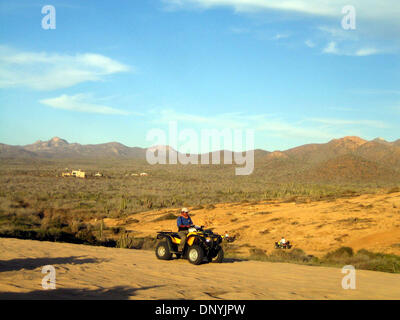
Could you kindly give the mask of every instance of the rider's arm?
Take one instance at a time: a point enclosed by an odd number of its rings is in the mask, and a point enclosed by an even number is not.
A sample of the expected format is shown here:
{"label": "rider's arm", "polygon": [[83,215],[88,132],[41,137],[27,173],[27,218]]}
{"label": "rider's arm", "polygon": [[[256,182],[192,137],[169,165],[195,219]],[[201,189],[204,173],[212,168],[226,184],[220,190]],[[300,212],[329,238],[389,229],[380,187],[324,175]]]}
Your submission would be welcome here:
{"label": "rider's arm", "polygon": [[182,221],[182,217],[180,216],[179,218],[178,216],[177,223],[178,228],[183,226]]}

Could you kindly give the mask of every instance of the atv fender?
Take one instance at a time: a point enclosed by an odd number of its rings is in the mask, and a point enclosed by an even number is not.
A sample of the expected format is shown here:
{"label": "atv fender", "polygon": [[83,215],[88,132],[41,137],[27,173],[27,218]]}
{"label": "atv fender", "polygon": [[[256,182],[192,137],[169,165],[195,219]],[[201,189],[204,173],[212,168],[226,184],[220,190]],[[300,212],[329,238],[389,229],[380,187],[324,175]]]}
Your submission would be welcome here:
{"label": "atv fender", "polygon": [[172,245],[172,241],[170,237],[166,236],[162,237],[161,239],[165,240],[168,246],[169,251],[172,252],[173,250]]}
{"label": "atv fender", "polygon": [[192,246],[194,242],[195,238],[196,237],[192,236],[187,240],[187,244],[190,246]]}

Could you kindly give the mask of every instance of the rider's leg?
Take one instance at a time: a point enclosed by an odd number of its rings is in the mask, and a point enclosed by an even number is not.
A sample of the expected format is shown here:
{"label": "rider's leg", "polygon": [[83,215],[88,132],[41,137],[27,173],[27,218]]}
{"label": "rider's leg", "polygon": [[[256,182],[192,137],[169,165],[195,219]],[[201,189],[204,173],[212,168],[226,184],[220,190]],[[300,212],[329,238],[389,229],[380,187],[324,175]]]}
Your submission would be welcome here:
{"label": "rider's leg", "polygon": [[180,237],[180,242],[178,246],[178,251],[182,251],[184,247],[184,245],[186,241],[187,235],[187,231],[179,231],[178,233]]}

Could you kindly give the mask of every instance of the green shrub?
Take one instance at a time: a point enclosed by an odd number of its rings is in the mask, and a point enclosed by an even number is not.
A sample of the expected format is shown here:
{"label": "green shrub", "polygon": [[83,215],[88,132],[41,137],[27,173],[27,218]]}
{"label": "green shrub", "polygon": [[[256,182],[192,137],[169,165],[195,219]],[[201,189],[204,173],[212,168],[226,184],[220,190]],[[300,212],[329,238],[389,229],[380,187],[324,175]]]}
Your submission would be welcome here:
{"label": "green shrub", "polygon": [[349,247],[340,247],[334,251],[330,252],[325,255],[324,260],[329,261],[335,262],[339,262],[346,261],[354,255],[353,249]]}

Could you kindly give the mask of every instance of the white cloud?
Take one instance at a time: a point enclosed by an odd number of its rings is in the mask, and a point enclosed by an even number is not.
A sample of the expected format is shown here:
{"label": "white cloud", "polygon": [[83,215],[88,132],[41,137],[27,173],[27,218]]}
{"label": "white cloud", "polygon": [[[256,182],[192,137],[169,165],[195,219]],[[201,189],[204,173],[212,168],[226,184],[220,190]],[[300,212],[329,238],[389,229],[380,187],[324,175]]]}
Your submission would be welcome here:
{"label": "white cloud", "polygon": [[53,108],[66,110],[78,112],[91,113],[103,114],[112,115],[129,115],[130,113],[126,111],[95,103],[91,102],[91,96],[86,94],[79,94],[71,96],[64,94],[58,97],[40,100],[40,103]]}
{"label": "white cloud", "polygon": [[366,48],[356,49],[347,47],[346,49],[339,49],[336,42],[334,41],[330,41],[322,51],[323,53],[327,54],[331,54],[349,56],[360,56],[358,57],[365,56],[374,55],[384,53],[384,51],[376,49],[377,48]]}
{"label": "white cloud", "polygon": [[[350,32],[339,28],[335,28],[327,26],[320,26],[316,29],[323,33],[324,38],[332,39],[322,51],[323,53],[327,53],[331,54],[351,56],[366,56],[380,54],[390,53],[394,53],[396,51],[391,49],[385,48],[378,48],[371,46],[367,46],[363,45],[358,33],[354,32]],[[341,49],[339,51],[338,45],[340,44]]]}
{"label": "white cloud", "polygon": [[203,129],[207,128],[220,130],[225,128],[246,130],[244,129],[253,129],[257,132],[287,138],[307,138],[311,139],[317,136],[321,139],[331,139],[334,135],[333,131],[337,131],[337,127],[331,127],[332,131],[324,126],[318,127],[314,124],[308,126],[301,122],[291,122],[275,116],[263,114],[255,115],[248,115],[241,113],[231,113],[217,114],[210,117],[177,112],[169,109],[158,112],[154,112],[154,116],[153,121],[156,123],[167,124],[172,121],[176,121],[183,126],[188,123],[192,126],[198,126]]}
{"label": "white cloud", "polygon": [[[175,111],[170,109],[165,109],[160,111],[154,110],[151,116],[153,123],[162,126],[167,125],[171,122],[177,122],[179,130],[188,128],[198,130],[199,135],[203,129],[213,129],[222,130],[226,129],[235,130],[243,130],[251,129],[255,131],[255,136],[260,147],[267,150],[280,149],[285,144],[285,148],[312,142],[323,142],[349,135],[365,136],[373,128],[383,129],[390,127],[385,123],[377,120],[361,119],[310,118],[290,119],[283,116],[279,116],[270,114],[260,114],[250,115],[238,112],[232,113],[215,114],[211,117],[205,115],[193,114]],[[274,143],[278,140],[279,144]]]}
{"label": "white cloud", "polygon": [[[349,4],[349,0],[260,0],[162,0],[167,4],[169,9],[196,8],[210,9],[217,7],[231,7],[237,12],[248,12],[264,10],[277,10],[302,13],[310,15],[333,17],[343,17],[342,8]],[[371,20],[377,20],[391,22],[399,26],[400,22],[398,18],[400,15],[400,2],[397,0],[386,0],[384,2],[373,0],[352,0],[351,3],[356,9],[357,16]]]}
{"label": "white cloud", "polygon": [[332,41],[330,42],[329,42],[327,46],[323,49],[323,53],[332,54],[339,54],[339,53],[336,42]]}
{"label": "white cloud", "polygon": [[278,40],[286,38],[290,37],[289,36],[288,34],[281,34],[280,33],[276,34],[273,38],[273,40]]}
{"label": "white cloud", "polygon": [[[361,57],[376,54],[397,54],[400,50],[400,44],[398,35],[400,31],[400,0],[385,0],[384,3],[374,0],[352,0],[350,4],[348,0],[163,0],[170,10],[189,9],[200,9],[207,10],[221,7],[230,8],[239,13],[278,11],[288,13],[295,13],[294,18],[298,20],[298,15],[301,14],[305,17],[312,17],[325,18],[324,23],[329,25],[316,26],[313,35],[308,35],[309,41],[315,40],[319,42],[323,40],[331,43],[331,47],[326,48],[326,53]],[[341,10],[349,4],[356,9],[356,30],[345,30],[340,27],[340,23],[345,15]],[[284,14],[285,20],[290,19],[290,15]],[[278,34],[273,40],[278,40],[281,38]]]}
{"label": "white cloud", "polygon": [[306,46],[309,46],[307,47],[312,48],[316,46],[316,44],[311,40],[306,40],[305,42]]}
{"label": "white cloud", "polygon": [[80,83],[91,81],[103,81],[106,76],[117,73],[130,71],[129,67],[108,57],[99,54],[87,53],[72,55],[41,52],[29,52],[19,51],[9,47],[4,46],[0,46],[0,88],[21,87],[28,87],[37,90],[52,90],[70,87]]}
{"label": "white cloud", "polygon": [[311,119],[306,119],[309,121],[328,125],[337,126],[346,126],[353,125],[370,127],[379,128],[388,128],[387,124],[381,121],[373,120],[354,120],[342,119],[322,118],[309,118]]}
{"label": "white cloud", "polygon": [[377,54],[381,52],[377,49],[373,48],[364,48],[357,50],[355,53],[356,56],[367,56]]}
{"label": "white cloud", "polygon": [[347,119],[325,118],[306,118],[295,121],[290,121],[281,117],[266,114],[250,115],[237,112],[233,113],[216,114],[211,117],[178,112],[170,109],[166,109],[159,112],[154,111],[152,119],[154,123],[167,124],[172,121],[178,122],[179,126],[185,126],[189,124],[191,128],[212,129],[217,129],[221,130],[225,128],[246,130],[247,129],[254,129],[257,135],[271,135],[285,139],[315,139],[316,136],[320,139],[330,139],[355,133],[362,134],[363,130],[370,130],[370,128],[375,128],[382,129],[389,128],[388,124],[382,121],[366,119]]}

